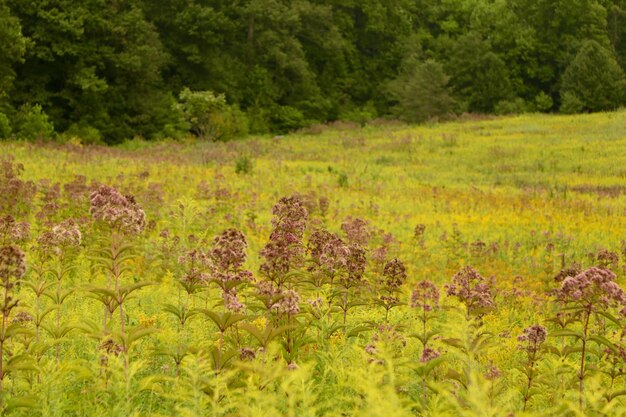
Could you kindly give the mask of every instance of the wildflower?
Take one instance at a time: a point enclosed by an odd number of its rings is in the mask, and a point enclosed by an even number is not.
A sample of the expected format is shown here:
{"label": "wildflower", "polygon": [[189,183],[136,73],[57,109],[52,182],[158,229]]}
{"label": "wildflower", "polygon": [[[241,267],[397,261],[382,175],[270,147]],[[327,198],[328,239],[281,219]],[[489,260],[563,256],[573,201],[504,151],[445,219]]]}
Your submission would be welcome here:
{"label": "wildflower", "polygon": [[44,251],[50,251],[58,254],[67,248],[79,246],[81,242],[82,236],[77,224],[71,219],[69,219],[52,227],[51,230],[44,232],[37,240]]}
{"label": "wildflower", "polygon": [[517,337],[518,342],[520,342],[519,349],[524,350],[530,354],[534,356],[538,351],[540,347],[545,341],[547,337],[547,331],[545,327],[540,325],[532,325],[523,330],[523,334]]}
{"label": "wildflower", "polygon": [[29,313],[25,312],[20,312],[15,315],[11,321],[13,323],[23,323],[32,322],[33,320],[32,316]]}
{"label": "wildflower", "polygon": [[573,265],[567,268],[560,270],[558,274],[553,278],[557,282],[562,282],[565,278],[570,277],[574,277],[580,273],[582,272],[582,271],[579,265],[575,264],[573,264]]}
{"label": "wildflower", "polygon": [[326,230],[315,230],[311,236],[308,243],[307,248],[314,263],[328,273],[333,274],[341,270],[346,268],[348,260],[347,259],[350,254],[350,250],[346,244],[336,235]]}
{"label": "wildflower", "polygon": [[124,352],[124,351],[123,347],[115,342],[111,339],[109,338],[100,344],[98,348],[103,351],[107,354],[112,354],[116,356]]}
{"label": "wildflower", "polygon": [[278,303],[278,310],[283,313],[290,315],[294,315],[299,313],[300,309],[299,304],[300,300],[300,296],[296,291],[292,290],[287,290],[282,293],[282,297]]}
{"label": "wildflower", "polygon": [[426,363],[431,361],[437,358],[441,355],[440,352],[433,349],[429,347],[425,347],[420,357],[420,362],[422,363]]}
{"label": "wildflower", "polygon": [[417,283],[411,295],[411,307],[421,309],[425,312],[429,312],[438,307],[439,303],[439,290],[435,284],[430,281],[424,280]]}
{"label": "wildflower", "polygon": [[30,234],[30,224],[25,222],[16,222],[12,215],[7,215],[0,218],[0,244],[2,243],[6,244],[10,242],[15,243],[24,241],[28,239]]}
{"label": "wildflower", "polygon": [[321,216],[324,217],[327,215],[330,204],[330,200],[326,196],[322,196],[318,199],[318,203]]}
{"label": "wildflower", "polygon": [[210,261],[209,257],[203,252],[197,249],[193,249],[185,254],[180,256],[178,260],[180,264],[184,265],[186,268],[183,276],[181,279],[182,283],[196,284],[207,281],[209,277],[207,271]]}
{"label": "wildflower", "polygon": [[348,247],[349,251],[349,255],[346,262],[347,270],[347,280],[351,282],[359,282],[362,280],[366,267],[367,263],[366,254],[365,250],[357,244],[353,244]]}
{"label": "wildflower", "polygon": [[270,240],[260,252],[265,261],[261,266],[261,271],[272,280],[279,280],[291,269],[298,266],[303,262],[305,249],[302,243],[302,239],[308,218],[308,213],[302,201],[296,196],[290,197],[282,197],[273,209],[274,216],[272,220],[273,230],[270,236]]}
{"label": "wildflower", "polygon": [[322,307],[323,303],[321,298],[319,297],[316,298],[307,300],[307,304],[312,308],[315,309],[319,309]]}
{"label": "wildflower", "polygon": [[131,234],[139,234],[145,228],[146,222],[145,212],[138,205],[133,196],[129,195],[125,196],[120,193],[113,187],[102,185],[95,191],[91,193],[90,198],[91,204],[90,213],[95,220],[104,222],[108,224],[112,227],[124,233]]}
{"label": "wildflower", "polygon": [[468,315],[479,314],[483,311],[494,308],[495,306],[491,293],[491,288],[489,284],[485,282],[485,278],[480,275],[473,267],[467,266],[453,276],[452,284],[446,286],[448,296],[454,296],[458,298],[460,302],[466,305]]}
{"label": "wildflower", "polygon": [[610,266],[614,267],[618,264],[619,260],[618,254],[614,252],[605,249],[601,249],[596,256],[599,266],[606,268]]}
{"label": "wildflower", "polygon": [[210,253],[211,259],[217,268],[223,271],[229,271],[236,270],[242,267],[246,259],[246,255],[247,243],[244,235],[239,230],[230,228],[226,230],[214,238],[213,247]]}
{"label": "wildflower", "polygon": [[223,296],[224,304],[227,310],[234,312],[239,313],[245,309],[245,305],[240,301],[236,293],[232,290],[230,291],[224,291]]}
{"label": "wildflower", "polygon": [[420,240],[423,238],[426,228],[427,227],[423,224],[417,224],[414,230],[414,237],[416,240]]}
{"label": "wildflower", "polygon": [[8,285],[11,278],[20,279],[24,274],[26,269],[25,256],[24,252],[16,246],[5,246],[0,249],[0,278],[6,287]]}
{"label": "wildflower", "polygon": [[476,241],[470,244],[470,252],[471,256],[475,258],[479,258],[481,257],[485,254],[487,247],[486,243],[483,242],[479,240]]}
{"label": "wildflower", "polygon": [[500,370],[495,365],[491,364],[488,368],[485,374],[486,379],[492,381],[499,378],[501,374]]}
{"label": "wildflower", "polygon": [[383,274],[385,278],[385,284],[389,290],[394,290],[400,288],[406,280],[407,276],[406,269],[403,263],[396,258],[387,263],[384,268]]}
{"label": "wildflower", "polygon": [[275,285],[271,282],[265,281],[261,281],[256,284],[257,294],[262,297],[272,298],[282,293],[277,287],[276,289]]}
{"label": "wildflower", "polygon": [[214,239],[213,247],[207,255],[210,262],[211,276],[222,283],[251,281],[253,279],[251,271],[241,269],[246,259],[246,255],[247,243],[244,235],[239,231],[235,229],[227,229]]}
{"label": "wildflower", "polygon": [[353,219],[350,217],[341,225],[341,229],[345,232],[347,238],[350,243],[355,244],[362,246],[366,246],[370,240],[371,236],[367,226],[368,224],[366,221],[359,218]]}
{"label": "wildflower", "polygon": [[255,359],[256,355],[256,353],[252,348],[244,347],[239,350],[239,356],[241,361],[251,360]]}
{"label": "wildflower", "polygon": [[[565,304],[569,303],[578,304],[588,311],[605,309],[613,305],[622,305],[626,304],[626,295],[619,285],[615,282],[616,276],[612,271],[603,268],[593,267],[578,274],[574,277],[566,277],[562,282],[561,286],[555,293],[558,300]],[[622,314],[626,313],[626,306],[621,312]]]}

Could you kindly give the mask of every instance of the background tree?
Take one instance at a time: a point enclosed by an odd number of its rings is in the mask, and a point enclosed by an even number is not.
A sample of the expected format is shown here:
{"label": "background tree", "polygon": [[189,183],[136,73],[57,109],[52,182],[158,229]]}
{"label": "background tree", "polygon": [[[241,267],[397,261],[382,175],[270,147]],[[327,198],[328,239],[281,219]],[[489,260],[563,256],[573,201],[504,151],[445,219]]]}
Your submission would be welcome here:
{"label": "background tree", "polygon": [[597,41],[589,40],[583,44],[582,48],[568,67],[563,76],[561,90],[562,95],[570,95],[567,103],[571,104],[575,96],[580,102],[581,106],[580,110],[589,111],[613,110],[623,104],[626,93],[626,76],[611,52],[603,47]]}
{"label": "background tree", "polygon": [[394,114],[406,121],[413,122],[423,122],[435,118],[442,118],[450,115],[453,111],[454,101],[450,95],[447,85],[449,78],[444,72],[442,65],[432,59],[425,62],[411,65],[396,79],[389,83],[388,87],[390,96],[397,103],[393,108]]}

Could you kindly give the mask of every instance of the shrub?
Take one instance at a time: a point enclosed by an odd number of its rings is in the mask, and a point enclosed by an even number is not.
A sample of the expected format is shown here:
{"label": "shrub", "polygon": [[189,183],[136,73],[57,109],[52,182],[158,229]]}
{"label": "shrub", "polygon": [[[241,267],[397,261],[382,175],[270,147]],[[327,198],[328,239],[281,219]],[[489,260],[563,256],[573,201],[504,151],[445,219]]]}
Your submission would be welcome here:
{"label": "shrub", "polygon": [[624,104],[626,93],[626,76],[616,60],[615,55],[595,41],[590,40],[584,43],[582,47],[563,75],[561,88],[562,102],[562,111],[567,113],[577,108],[574,96],[580,101],[582,111],[600,111],[613,110]]}
{"label": "shrub", "polygon": [[248,123],[244,114],[235,106],[228,105],[223,94],[216,95],[211,91],[194,91],[186,88],[179,94],[180,102],[177,107],[182,112],[187,123],[188,123],[190,132],[202,139],[216,141],[223,140],[227,140],[237,136],[245,135],[248,131]]}
{"label": "shrub", "polygon": [[300,110],[290,106],[276,106],[271,113],[269,117],[269,122],[273,129],[272,130],[280,133],[284,133],[304,127],[307,123],[303,114]]}
{"label": "shrub", "polygon": [[447,87],[449,78],[444,72],[442,65],[432,59],[427,61],[408,69],[388,85],[388,92],[391,98],[397,103],[393,110],[396,115],[409,122],[423,122],[433,118],[443,117],[451,113],[455,102],[450,95]]}
{"label": "shrub", "polygon": [[102,144],[102,136],[100,131],[94,127],[83,123],[79,123],[71,125],[65,133],[65,136],[69,139],[73,138],[77,138],[82,144]]}
{"label": "shrub", "polygon": [[519,114],[526,113],[532,110],[532,106],[523,99],[517,96],[514,100],[504,100],[499,102],[495,107],[495,113],[500,115],[511,114]]}
{"label": "shrub", "polygon": [[235,160],[235,172],[238,174],[248,174],[252,172],[253,168],[253,162],[251,158],[247,156],[241,156]]}
{"label": "shrub", "polygon": [[551,110],[554,104],[552,98],[547,94],[542,91],[535,98],[535,107],[536,111],[541,112],[547,112]]}
{"label": "shrub", "polygon": [[12,133],[12,131],[10,123],[8,118],[4,113],[0,113],[0,139],[6,139],[10,137]]}
{"label": "shrub", "polygon": [[565,92],[562,96],[561,106],[560,109],[561,113],[568,114],[573,114],[581,112],[583,110],[584,106],[583,102],[572,92]]}
{"label": "shrub", "polygon": [[54,124],[48,119],[48,115],[43,111],[42,107],[38,104],[33,105],[25,104],[20,109],[16,117],[15,125],[16,125],[17,136],[24,139],[34,141],[34,140],[51,139],[54,135]]}

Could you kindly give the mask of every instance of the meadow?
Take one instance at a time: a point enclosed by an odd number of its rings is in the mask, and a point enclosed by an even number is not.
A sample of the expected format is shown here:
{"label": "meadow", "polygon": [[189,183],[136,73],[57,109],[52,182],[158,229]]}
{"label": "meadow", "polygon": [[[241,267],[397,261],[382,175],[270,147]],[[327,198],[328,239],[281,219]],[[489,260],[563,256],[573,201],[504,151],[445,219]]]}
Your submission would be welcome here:
{"label": "meadow", "polygon": [[538,115],[478,119],[419,126],[383,122],[362,127],[348,123],[319,126],[284,136],[262,136],[224,143],[146,142],[136,140],[114,147],[51,143],[0,142],[0,274],[3,295],[0,334],[0,403],[5,416],[546,416],[614,416],[626,412],[626,111],[572,116]]}

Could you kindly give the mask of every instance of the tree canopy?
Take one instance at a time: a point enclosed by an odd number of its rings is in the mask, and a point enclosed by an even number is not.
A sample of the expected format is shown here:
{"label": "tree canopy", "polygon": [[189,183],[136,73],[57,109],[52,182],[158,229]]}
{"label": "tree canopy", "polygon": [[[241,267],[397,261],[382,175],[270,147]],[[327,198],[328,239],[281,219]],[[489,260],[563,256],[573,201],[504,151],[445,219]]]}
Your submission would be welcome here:
{"label": "tree canopy", "polygon": [[[338,119],[359,120],[392,114],[414,121],[463,111],[489,113],[511,108],[542,111],[594,111],[612,109],[626,104],[623,76],[626,64],[626,0],[241,0],[231,1],[217,0],[0,0],[0,112],[4,132],[20,132],[17,124],[24,109],[40,109],[57,132],[73,132],[115,143],[137,136],[149,139],[198,132],[189,125],[180,94],[186,91],[223,98],[228,119],[247,126],[226,131],[279,132]],[[601,66],[591,64],[598,58]]]}

